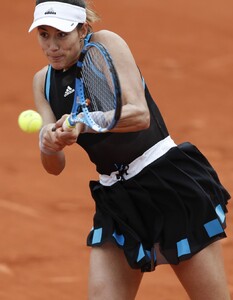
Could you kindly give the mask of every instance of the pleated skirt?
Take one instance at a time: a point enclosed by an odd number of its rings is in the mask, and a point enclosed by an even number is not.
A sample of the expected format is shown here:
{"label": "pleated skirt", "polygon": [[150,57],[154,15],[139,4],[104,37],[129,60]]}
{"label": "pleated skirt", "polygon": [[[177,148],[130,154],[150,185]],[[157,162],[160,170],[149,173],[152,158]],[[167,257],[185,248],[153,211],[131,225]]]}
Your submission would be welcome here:
{"label": "pleated skirt", "polygon": [[227,205],[230,195],[221,183],[216,172],[202,153],[191,143],[186,142],[172,148],[162,156],[146,167],[138,174],[127,180],[118,181],[110,186],[104,186],[98,181],[90,181],[90,189],[96,206],[96,210],[93,220],[93,227],[87,238],[87,246],[98,247],[107,242],[112,242],[122,249],[131,268],[147,272],[153,271],[158,264],[178,264],[182,261],[188,259],[212,243],[225,237]]}

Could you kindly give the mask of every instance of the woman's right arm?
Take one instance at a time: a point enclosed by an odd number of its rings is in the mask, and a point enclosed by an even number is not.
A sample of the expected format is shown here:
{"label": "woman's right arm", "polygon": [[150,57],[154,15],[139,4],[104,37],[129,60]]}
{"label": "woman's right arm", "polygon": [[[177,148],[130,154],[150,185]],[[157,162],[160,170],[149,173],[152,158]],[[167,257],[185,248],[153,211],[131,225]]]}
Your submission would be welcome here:
{"label": "woman's right arm", "polygon": [[45,98],[44,93],[44,86],[47,69],[46,67],[35,74],[33,81],[33,89],[35,105],[37,110],[42,117],[43,121],[43,126],[40,132],[39,140],[40,138],[39,144],[41,152],[41,161],[43,166],[48,173],[55,175],[59,175],[63,170],[65,166],[65,156],[63,150],[65,144],[61,142],[58,138],[57,132],[53,132],[52,129],[56,120],[51,108],[48,102]]}

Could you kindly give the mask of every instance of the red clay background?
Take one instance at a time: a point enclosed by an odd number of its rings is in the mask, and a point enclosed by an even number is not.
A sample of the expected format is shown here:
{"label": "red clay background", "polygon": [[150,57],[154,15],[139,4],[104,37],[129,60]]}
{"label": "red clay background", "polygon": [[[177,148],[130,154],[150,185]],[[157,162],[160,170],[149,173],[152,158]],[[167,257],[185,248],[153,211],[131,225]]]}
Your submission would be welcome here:
{"label": "red clay background", "polygon": [[[36,33],[28,34],[27,30],[32,20],[34,1],[22,0],[14,2],[6,0],[1,6],[1,102],[0,203],[0,300],[82,300],[87,299],[87,282],[89,249],[85,246],[86,236],[92,225],[92,217],[94,206],[88,191],[88,180],[97,176],[85,153],[77,145],[67,149],[67,168],[58,178],[45,173],[40,164],[37,134],[26,134],[20,131],[17,124],[18,115],[22,110],[34,108],[32,90],[32,79],[35,72],[47,63],[37,44]],[[95,0],[95,7],[102,17],[102,21],[93,28],[97,30],[101,28],[113,30],[126,39],[158,105],[163,113],[171,134],[177,143],[189,140],[196,144],[207,156],[218,172],[223,183],[232,194],[233,187],[233,166],[232,162],[233,144],[232,138],[233,126],[232,122],[233,102],[233,27],[232,18],[233,4],[232,0],[165,0],[151,0],[147,1],[131,0]],[[178,300],[188,299],[169,266],[160,266],[155,272],[145,275],[137,300],[168,299]],[[228,239],[223,241],[224,253],[230,289],[233,296],[232,214],[232,203],[230,203],[228,218]]]}

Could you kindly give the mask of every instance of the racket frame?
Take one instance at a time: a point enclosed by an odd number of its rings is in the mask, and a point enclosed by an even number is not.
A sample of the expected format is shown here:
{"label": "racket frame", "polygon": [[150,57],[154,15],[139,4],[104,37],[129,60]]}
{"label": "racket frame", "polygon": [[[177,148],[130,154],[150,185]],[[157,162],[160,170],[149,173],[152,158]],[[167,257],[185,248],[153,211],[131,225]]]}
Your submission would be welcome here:
{"label": "racket frame", "polygon": [[[66,121],[67,125],[71,128],[75,127],[76,123],[81,122],[97,132],[106,132],[110,130],[115,127],[117,123],[120,118],[122,105],[121,100],[121,91],[119,79],[110,55],[104,46],[101,43],[91,42],[86,44],[82,50],[77,63],[77,70],[75,82],[75,87],[74,100],[72,110],[69,116]],[[87,102],[85,98],[85,87],[84,82],[82,76],[82,68],[84,59],[87,52],[91,47],[96,47],[101,53],[110,71],[112,79],[114,83],[114,87],[115,109],[114,116],[111,122],[108,126],[104,128],[99,125],[95,122],[91,116],[91,112],[89,112]]]}

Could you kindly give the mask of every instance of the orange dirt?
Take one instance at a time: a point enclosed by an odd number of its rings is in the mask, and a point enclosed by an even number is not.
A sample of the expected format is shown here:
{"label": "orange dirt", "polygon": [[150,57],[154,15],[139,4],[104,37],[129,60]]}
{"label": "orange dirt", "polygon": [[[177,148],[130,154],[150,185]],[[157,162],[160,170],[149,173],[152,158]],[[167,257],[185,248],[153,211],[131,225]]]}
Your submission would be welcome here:
{"label": "orange dirt", "polygon": [[[38,46],[35,32],[28,35],[27,30],[32,20],[34,1],[21,0],[13,5],[11,1],[2,2],[1,29],[1,115],[0,190],[0,300],[82,300],[87,299],[87,281],[89,249],[85,245],[87,234],[92,225],[92,217],[94,206],[88,191],[88,180],[97,176],[85,153],[76,146],[67,149],[67,169],[57,178],[45,173],[40,164],[37,134],[26,134],[20,131],[17,124],[17,117],[22,110],[34,108],[32,90],[32,79],[35,72],[47,63]],[[233,148],[232,131],[233,91],[232,87],[233,69],[233,31],[232,20],[233,2],[229,0],[222,1],[212,0],[198,1],[172,0],[152,0],[148,1],[130,0],[111,1],[97,0],[94,6],[102,17],[102,21],[94,26],[95,30],[105,28],[116,32],[126,39],[158,105],[163,113],[171,134],[177,143],[189,140],[196,144],[207,156],[218,172],[223,183],[232,194],[233,187],[233,169],[232,158]],[[150,300],[154,299],[169,300],[188,299],[179,283],[168,266],[161,266],[154,272],[145,276],[136,300]],[[228,218],[228,239],[223,241],[224,254],[230,289],[233,296],[232,213],[232,203],[230,203]]]}

